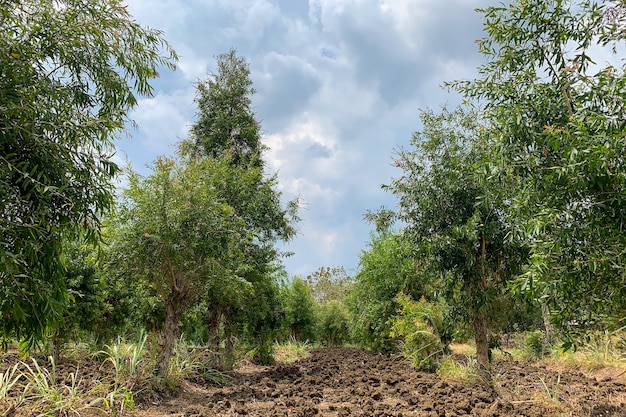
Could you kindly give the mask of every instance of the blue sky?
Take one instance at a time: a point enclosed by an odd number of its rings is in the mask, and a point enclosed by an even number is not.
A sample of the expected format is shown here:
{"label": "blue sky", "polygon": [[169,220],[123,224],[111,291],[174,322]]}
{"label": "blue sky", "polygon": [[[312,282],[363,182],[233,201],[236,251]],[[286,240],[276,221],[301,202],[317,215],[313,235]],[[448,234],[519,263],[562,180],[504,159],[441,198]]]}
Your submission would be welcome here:
{"label": "blue sky", "polygon": [[482,18],[474,9],[486,5],[484,1],[469,0],[128,0],[129,10],[140,24],[165,31],[164,36],[180,56],[177,71],[163,70],[160,78],[154,82],[155,97],[142,99],[131,115],[137,126],[118,145],[118,157],[129,159],[136,170],[146,173],[146,167],[156,156],[175,152],[174,144],[185,137],[195,117],[195,83],[215,70],[215,56],[234,48],[248,60],[256,93],[253,97],[254,110],[262,127],[263,141],[270,149],[264,156],[269,173],[278,172],[280,188],[287,200],[298,196],[302,202],[299,236],[283,248],[295,254],[283,261],[289,274],[305,276],[324,266],[343,266],[351,274],[357,270],[360,252],[366,248],[372,226],[363,221],[363,213],[381,206],[395,207],[395,199],[379,187],[402,173],[391,166],[394,150],[408,146],[412,133],[420,128],[418,117],[420,108],[437,108],[443,104],[454,105],[459,98],[440,87],[444,81],[473,78],[481,59],[474,41],[482,36]]}

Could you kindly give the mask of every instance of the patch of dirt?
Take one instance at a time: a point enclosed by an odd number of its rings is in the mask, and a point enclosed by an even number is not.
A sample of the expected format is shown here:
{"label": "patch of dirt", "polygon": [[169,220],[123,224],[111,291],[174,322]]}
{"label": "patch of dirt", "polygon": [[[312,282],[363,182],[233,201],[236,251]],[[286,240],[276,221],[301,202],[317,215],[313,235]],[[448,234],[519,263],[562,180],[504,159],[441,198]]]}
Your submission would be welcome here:
{"label": "patch of dirt", "polygon": [[512,416],[543,417],[557,416],[598,417],[612,416],[626,417],[626,387],[623,378],[598,379],[574,370],[553,371],[547,368],[509,360],[499,360],[493,366],[494,384],[467,384],[443,379],[434,374],[419,372],[408,366],[404,360],[355,349],[333,348],[313,350],[310,356],[293,364],[281,364],[271,367],[247,367],[232,373],[232,382],[225,386],[217,386],[186,380],[180,396],[159,402],[151,401],[137,404],[139,417],[265,416],[338,416],[392,416],[449,417],[467,416],[486,417]]}

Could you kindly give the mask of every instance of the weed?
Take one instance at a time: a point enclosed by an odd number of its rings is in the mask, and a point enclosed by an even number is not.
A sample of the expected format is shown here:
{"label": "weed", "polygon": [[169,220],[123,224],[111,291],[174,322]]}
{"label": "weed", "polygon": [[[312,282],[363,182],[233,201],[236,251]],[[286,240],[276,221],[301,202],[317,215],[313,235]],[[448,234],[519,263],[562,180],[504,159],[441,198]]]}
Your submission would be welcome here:
{"label": "weed", "polygon": [[443,378],[447,378],[468,383],[473,383],[480,380],[480,375],[478,371],[476,360],[475,358],[466,355],[464,362],[456,361],[453,357],[449,356],[443,358],[437,372],[438,375]]}
{"label": "weed", "polygon": [[24,374],[18,371],[20,364],[16,364],[4,372],[0,374],[0,408],[6,410],[1,416],[6,416],[11,415],[13,411],[21,405],[24,400],[24,395],[22,390],[16,397],[14,392],[18,387],[18,382],[23,378]]}
{"label": "weed", "polygon": [[286,342],[277,344],[274,349],[275,353],[274,355],[277,362],[286,363],[292,363],[309,355],[310,351],[313,347],[313,345],[307,341],[305,342],[301,342],[292,337]]}
{"label": "weed", "polygon": [[138,377],[138,373],[139,367],[143,360],[143,356],[144,348],[147,340],[147,336],[145,333],[140,336],[138,343],[129,343],[119,337],[116,344],[109,345],[105,345],[105,350],[97,352],[97,355],[104,355],[107,361],[113,365],[116,375],[117,381],[133,377]]}

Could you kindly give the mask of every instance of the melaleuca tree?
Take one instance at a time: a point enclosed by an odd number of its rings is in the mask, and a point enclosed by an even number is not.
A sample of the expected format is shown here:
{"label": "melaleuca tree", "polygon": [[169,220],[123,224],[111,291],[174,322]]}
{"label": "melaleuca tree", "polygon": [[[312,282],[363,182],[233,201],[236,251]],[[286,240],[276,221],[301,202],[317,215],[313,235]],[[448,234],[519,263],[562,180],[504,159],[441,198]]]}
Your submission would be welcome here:
{"label": "melaleuca tree", "polygon": [[515,185],[506,178],[492,175],[487,163],[492,159],[490,130],[481,124],[477,113],[460,108],[452,112],[444,109],[438,115],[429,110],[421,113],[422,131],[415,133],[411,142],[412,149],[400,151],[394,163],[403,170],[403,175],[385,187],[399,198],[397,217],[405,223],[404,233],[412,243],[415,254],[421,262],[421,270],[438,274],[445,290],[441,293],[449,304],[462,308],[473,329],[476,345],[478,363],[486,375],[489,368],[490,344],[503,298],[507,297],[508,285],[518,268],[525,260],[525,252],[519,244],[509,238],[511,228],[505,216],[510,194]]}
{"label": "melaleuca tree", "polygon": [[480,68],[477,80],[453,83],[468,99],[480,102],[497,138],[502,170],[524,181],[515,198],[512,216],[520,226],[518,231],[523,240],[528,241],[532,253],[529,267],[518,283],[521,290],[549,307],[553,320],[564,327],[573,322],[578,324],[573,330],[609,320],[621,327],[626,308],[626,234],[623,227],[626,214],[626,105],[626,75],[621,53],[626,34],[626,10],[621,2],[538,0],[516,0],[508,5],[483,9],[485,37],[479,42],[480,50],[488,62]]}
{"label": "melaleuca tree", "polygon": [[113,205],[113,189],[110,181],[119,171],[112,159],[113,140],[123,131],[129,111],[137,102],[137,95],[149,95],[152,90],[148,81],[158,76],[157,69],[161,64],[172,68],[175,54],[162,39],[161,32],[139,26],[119,0],[5,0],[0,7],[0,314],[0,336],[4,342],[13,338],[27,341],[30,346],[44,339],[48,329],[58,324],[69,301],[62,259],[65,241],[83,235],[97,241],[101,215]]}
{"label": "melaleuca tree", "polygon": [[245,328],[234,317],[245,320],[247,307],[254,304],[254,297],[269,293],[265,290],[271,287],[268,282],[273,280],[273,271],[281,256],[276,247],[276,242],[289,240],[296,234],[293,224],[297,219],[297,201],[291,201],[284,205],[277,187],[277,175],[269,176],[264,172],[260,126],[251,108],[251,97],[254,93],[248,64],[244,57],[238,57],[234,49],[217,57],[217,72],[198,84],[197,102],[198,108],[197,120],[191,128],[190,137],[181,144],[181,153],[189,160],[203,159],[227,161],[231,165],[216,182],[219,197],[228,203],[243,222],[248,237],[235,265],[231,271],[207,287],[207,322],[210,329],[210,348],[216,350],[218,346],[224,345],[231,351],[236,329]]}

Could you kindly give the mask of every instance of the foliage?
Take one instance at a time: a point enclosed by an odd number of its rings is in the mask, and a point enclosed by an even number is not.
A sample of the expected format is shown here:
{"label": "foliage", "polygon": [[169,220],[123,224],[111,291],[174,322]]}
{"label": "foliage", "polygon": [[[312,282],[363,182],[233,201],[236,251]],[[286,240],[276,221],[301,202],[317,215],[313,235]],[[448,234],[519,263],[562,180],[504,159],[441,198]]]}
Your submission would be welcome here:
{"label": "foliage", "polygon": [[283,255],[274,246],[280,240],[289,241],[296,233],[293,223],[297,221],[297,201],[289,201],[284,207],[277,186],[277,175],[268,176],[263,168],[260,126],[251,107],[251,96],[255,93],[250,76],[249,66],[245,58],[237,56],[236,51],[232,49],[227,53],[216,56],[217,71],[197,85],[198,118],[192,127],[189,138],[181,143],[180,152],[185,160],[210,159],[224,161],[228,165],[215,182],[219,197],[231,206],[240,220],[245,239],[239,247],[237,260],[232,264],[232,269],[211,281],[206,290],[206,319],[209,329],[209,348],[217,352],[217,361],[223,356],[231,356],[235,338],[242,335],[252,346],[261,362],[271,361],[272,340],[282,313],[277,301],[275,278],[281,271],[280,259]]}
{"label": "foliage", "polygon": [[414,367],[419,369],[433,371],[437,369],[443,355],[448,349],[441,335],[445,333],[444,315],[441,304],[429,303],[422,299],[415,301],[406,295],[402,294],[396,297],[400,307],[398,316],[392,319],[390,336],[400,341],[402,354],[409,359]]}
{"label": "foliage", "polygon": [[522,348],[525,358],[531,360],[538,360],[543,358],[550,354],[552,347],[547,341],[544,332],[537,330],[527,334],[525,338],[524,343]]}
{"label": "foliage", "polygon": [[113,204],[112,179],[119,169],[112,160],[113,139],[123,130],[129,111],[137,102],[136,95],[149,95],[152,91],[148,81],[158,75],[157,66],[164,65],[171,68],[176,57],[158,31],[142,27],[133,20],[119,0],[64,0],[58,1],[8,0],[3,2],[0,18],[0,114],[0,251],[0,335],[5,343],[9,338],[24,339],[29,347],[44,339],[47,329],[58,324],[70,300],[64,280],[63,248],[66,240],[81,235],[96,243],[99,234],[100,218]]}
{"label": "foliage", "polygon": [[451,356],[446,356],[442,359],[436,373],[443,378],[448,378],[470,384],[475,383],[480,381],[480,376],[477,370],[477,364],[475,359],[469,356],[464,356],[463,360],[457,360]]}
{"label": "foliage", "polygon": [[191,129],[191,137],[183,146],[187,154],[218,158],[225,153],[230,153],[233,164],[247,166],[262,166],[261,154],[263,147],[260,141],[260,127],[251,108],[251,96],[255,93],[250,76],[249,65],[245,58],[237,56],[236,50],[232,49],[227,53],[216,56],[218,71],[198,84],[196,102],[198,106],[198,119]]}
{"label": "foliage", "polygon": [[135,277],[141,279],[164,304],[165,309],[160,356],[158,362],[159,374],[165,378],[169,369],[169,360],[174,342],[179,332],[179,323],[184,312],[202,293],[206,286],[215,278],[229,277],[234,281],[244,281],[233,273],[240,264],[241,247],[254,237],[245,234],[243,222],[229,205],[218,195],[216,182],[229,168],[228,161],[204,160],[190,161],[184,164],[171,159],[161,158],[154,163],[151,176],[143,177],[131,171],[129,175],[129,187],[124,193],[117,216],[117,222],[120,229],[113,251],[113,262],[131,279]]}
{"label": "foliage", "polygon": [[423,269],[439,277],[445,289],[442,294],[449,304],[462,308],[473,327],[479,365],[486,371],[489,367],[490,341],[503,298],[507,297],[507,286],[525,260],[525,252],[519,243],[509,239],[511,228],[505,216],[511,192],[516,186],[510,179],[492,175],[487,163],[491,158],[491,138],[475,112],[459,108],[451,112],[444,108],[439,114],[425,110],[421,114],[423,130],[413,135],[412,149],[401,151],[395,161],[396,165],[403,170],[403,176],[393,181],[387,188],[399,198],[398,218],[406,224],[405,234],[412,241],[416,256],[421,259]]}
{"label": "foliage", "polygon": [[519,227],[518,233],[530,246],[531,256],[528,268],[518,283],[518,289],[549,307],[552,319],[571,335],[599,323],[606,326],[611,318],[619,328],[626,309],[624,280],[626,268],[626,237],[623,220],[626,214],[626,158],[624,93],[626,89],[625,64],[618,59],[626,34],[626,15],[623,4],[616,2],[534,0],[518,1],[505,5],[483,9],[485,36],[478,44],[487,61],[479,70],[479,79],[452,83],[466,98],[482,103],[484,117],[489,120],[499,155],[493,162],[498,169],[522,181],[514,199],[512,215]]}
{"label": "foliage", "polygon": [[310,354],[310,350],[314,347],[307,341],[301,342],[292,337],[285,341],[277,344],[274,349],[276,362],[281,363],[292,363],[306,357]]}
{"label": "foliage", "polygon": [[351,341],[350,334],[350,326],[351,320],[349,311],[345,303],[335,300],[333,300],[317,306],[316,320],[317,326],[316,332],[318,340],[326,346],[341,346]]}
{"label": "foliage", "polygon": [[351,329],[354,341],[369,349],[377,351],[387,351],[395,349],[389,337],[390,327],[390,319],[395,316],[399,307],[395,296],[402,292],[417,298],[431,292],[432,283],[418,274],[416,264],[410,243],[401,232],[386,232],[372,236],[368,251],[361,252],[360,265],[346,302],[350,313],[352,322]]}
{"label": "foliage", "polygon": [[304,279],[296,276],[283,286],[282,299],[285,311],[285,324],[290,336],[293,336],[299,342],[315,340],[316,336],[315,331],[316,320],[315,311],[315,301],[311,289]]}
{"label": "foliage", "polygon": [[240,321],[244,324],[243,338],[253,350],[253,358],[258,362],[265,365],[274,364],[274,342],[285,319],[285,313],[283,305],[280,298],[280,288],[275,278],[270,280],[262,280],[254,284],[254,296],[249,299],[244,309],[242,308]]}
{"label": "foliage", "polygon": [[316,303],[323,304],[333,301],[344,302],[350,290],[353,280],[346,272],[343,267],[321,267],[306,278],[307,283],[311,287]]}

